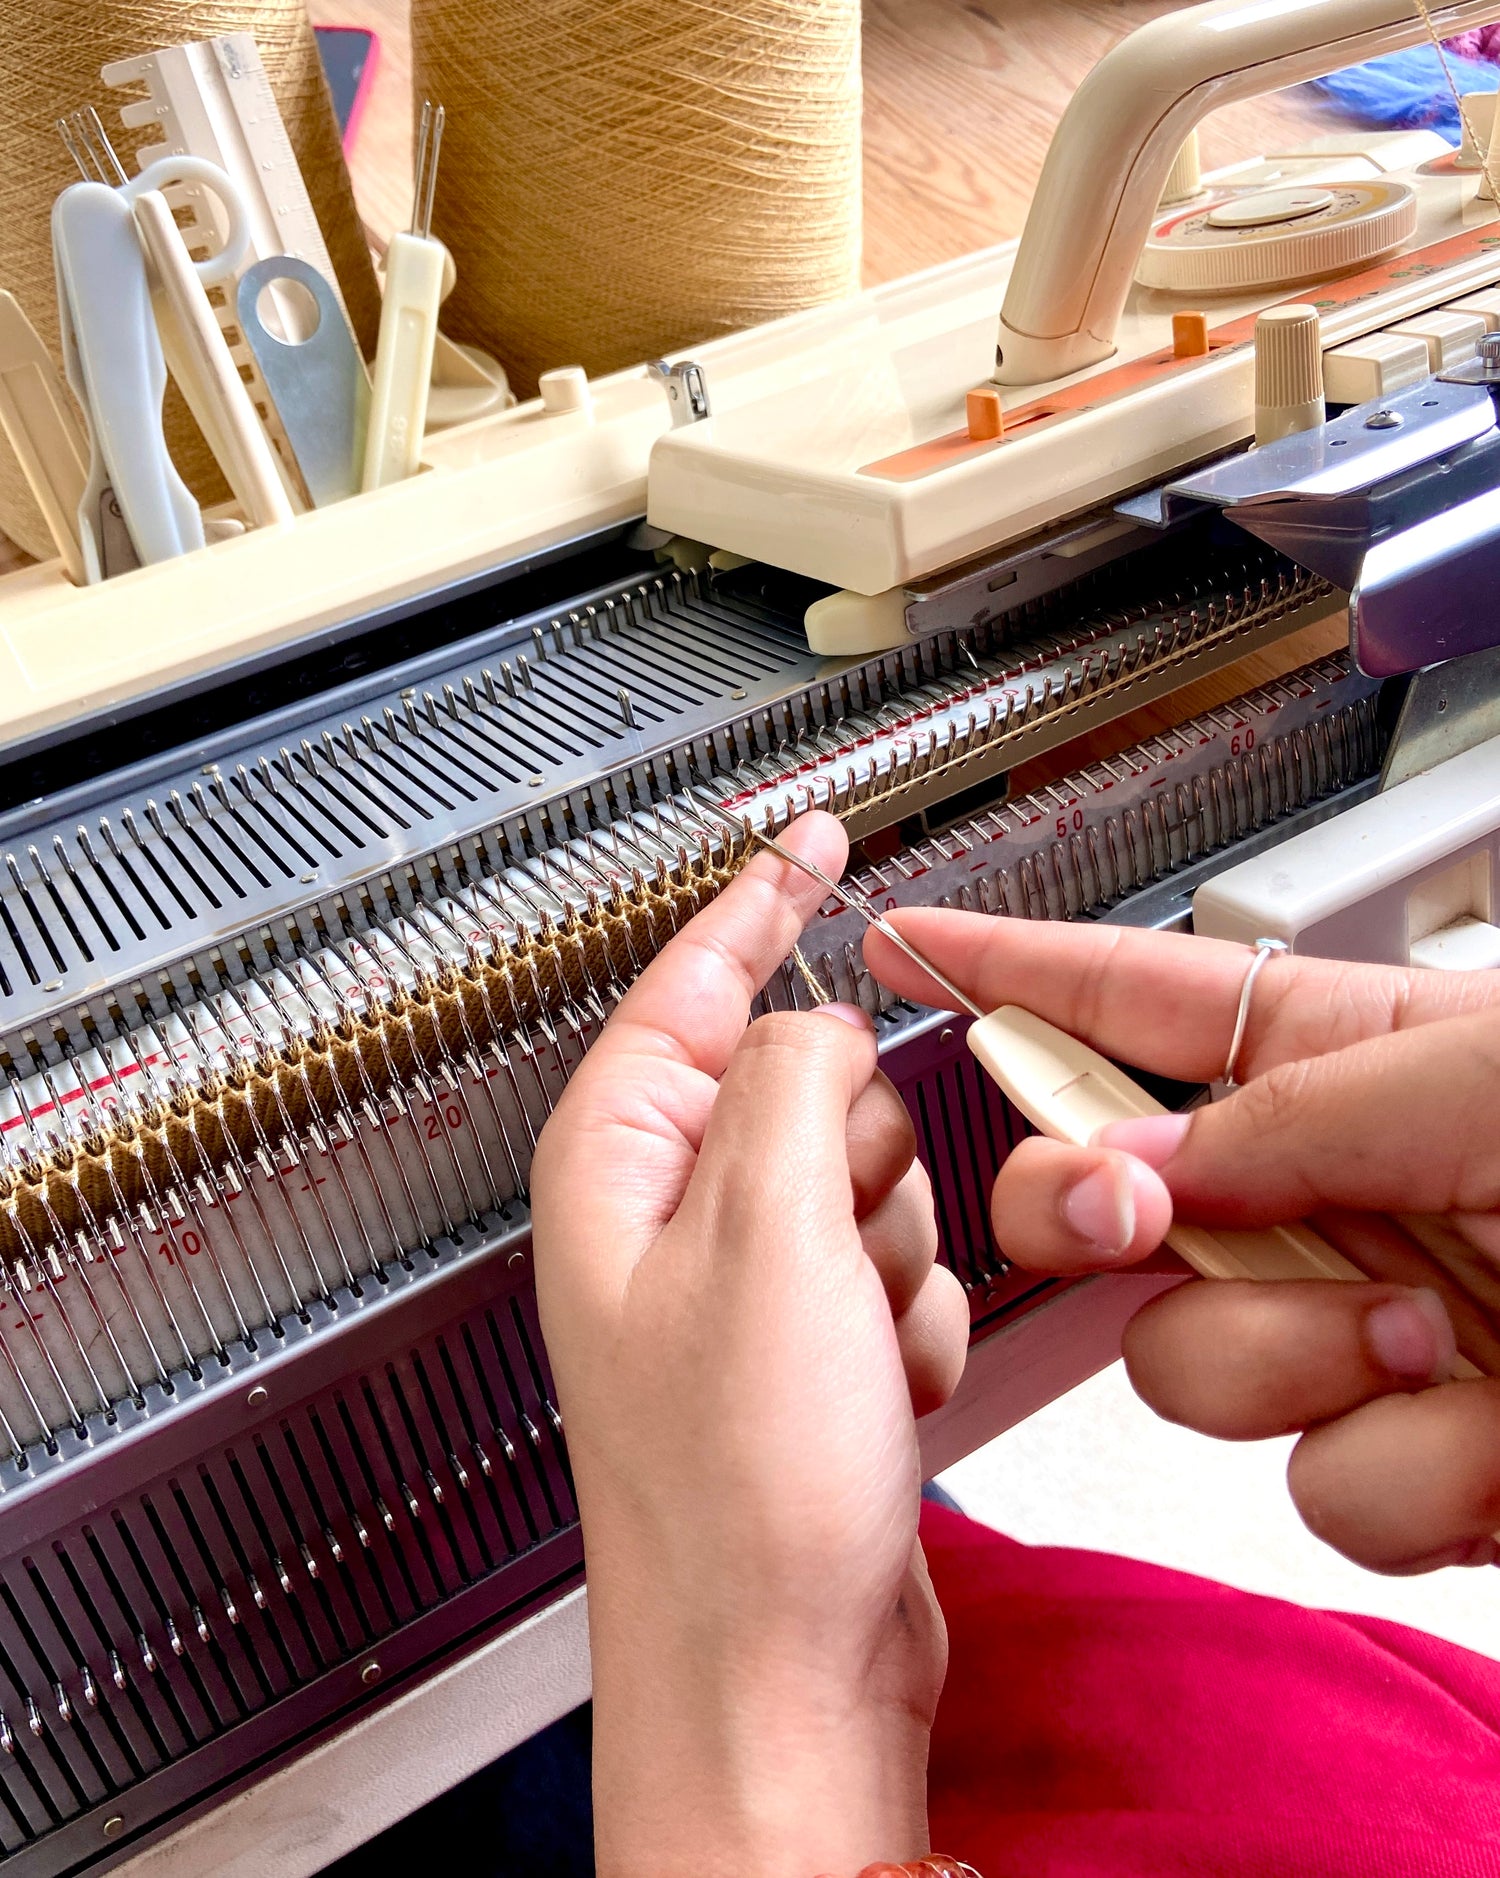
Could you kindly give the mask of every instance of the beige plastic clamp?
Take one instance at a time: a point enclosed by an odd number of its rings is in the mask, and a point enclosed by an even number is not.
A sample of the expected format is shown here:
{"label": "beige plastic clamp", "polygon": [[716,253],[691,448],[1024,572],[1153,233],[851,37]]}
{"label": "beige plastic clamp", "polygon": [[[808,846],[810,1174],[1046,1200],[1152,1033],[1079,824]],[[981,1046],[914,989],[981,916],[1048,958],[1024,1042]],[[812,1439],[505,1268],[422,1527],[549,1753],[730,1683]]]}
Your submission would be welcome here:
{"label": "beige plastic clamp", "polygon": [[[995,382],[1036,385],[1080,370],[1112,354],[1118,321],[1170,170],[1191,132],[1208,113],[1226,104],[1314,78],[1425,39],[1425,26],[1410,0],[1211,0],[1161,16],[1133,32],[1100,61],[1075,93],[1055,133],[1036,190],[1000,314]],[[1442,36],[1500,20],[1500,0],[1460,0],[1431,10]]]}

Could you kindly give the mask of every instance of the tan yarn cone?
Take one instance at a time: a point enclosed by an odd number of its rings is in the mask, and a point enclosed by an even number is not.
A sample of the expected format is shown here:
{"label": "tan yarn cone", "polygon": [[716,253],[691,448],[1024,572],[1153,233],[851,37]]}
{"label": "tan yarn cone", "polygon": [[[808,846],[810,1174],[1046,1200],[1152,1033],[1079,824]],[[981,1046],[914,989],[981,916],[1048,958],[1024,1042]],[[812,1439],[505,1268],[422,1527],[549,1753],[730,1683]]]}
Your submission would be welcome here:
{"label": "tan yarn cone", "polygon": [[599,373],[837,297],[857,286],[859,238],[860,0],[415,0],[413,15],[414,96],[443,104],[448,111],[433,227],[455,255],[459,283],[444,312],[444,331],[495,353],[524,397],[542,370],[575,362]]}
{"label": "tan yarn cone", "polygon": [[[378,291],[356,212],[313,33],[301,0],[57,0],[0,0],[0,286],[13,292],[60,362],[50,229],[52,200],[78,175],[55,130],[57,117],[92,102],[130,172],[137,145],[158,140],[150,131],[122,132],[117,112],[131,94],[108,90],[99,79],[101,66],[118,59],[224,33],[254,33],[308,187],[361,346],[372,353],[379,320]],[[33,554],[49,558],[56,550],[5,440],[0,435],[0,529]],[[173,387],[168,394],[168,439],[175,463],[201,500],[217,500],[228,492],[196,427]]]}

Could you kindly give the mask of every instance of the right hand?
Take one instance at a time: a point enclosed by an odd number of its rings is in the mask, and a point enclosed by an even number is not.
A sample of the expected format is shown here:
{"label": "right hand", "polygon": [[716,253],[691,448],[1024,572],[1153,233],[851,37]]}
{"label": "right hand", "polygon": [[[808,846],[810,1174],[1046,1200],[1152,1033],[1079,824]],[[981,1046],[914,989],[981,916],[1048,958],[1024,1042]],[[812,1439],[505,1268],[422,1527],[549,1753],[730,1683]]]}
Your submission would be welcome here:
{"label": "right hand", "polygon": [[[1319,1231],[1377,1282],[1194,1283],[1155,1299],[1128,1326],[1123,1351],[1136,1391],[1164,1417],[1231,1440],[1301,1433],[1288,1470],[1291,1494],[1309,1528],[1348,1557],[1378,1572],[1413,1573],[1443,1565],[1496,1563],[1500,1513],[1500,1381],[1450,1381],[1456,1346],[1492,1377],[1500,1365],[1500,972],[1449,975],[1277,956],[1258,975],[1238,1067],[1244,1087],[1192,1113],[1112,1125],[1082,1149],[1034,1136],[1004,1163],[991,1200],[996,1233],[1005,1253],[1031,1270],[1065,1273],[1121,1269],[1157,1249],[1173,1217],[1207,1226],[1252,1227],[1312,1218]],[[1181,1081],[1208,1082],[1222,1074],[1249,955],[1242,945],[1105,925],[1045,923],[912,908],[892,917],[909,941],[985,1009],[1017,1003],[1122,1062]],[[943,1007],[944,994],[886,938],[870,933],[866,958],[879,979],[902,995]]]}

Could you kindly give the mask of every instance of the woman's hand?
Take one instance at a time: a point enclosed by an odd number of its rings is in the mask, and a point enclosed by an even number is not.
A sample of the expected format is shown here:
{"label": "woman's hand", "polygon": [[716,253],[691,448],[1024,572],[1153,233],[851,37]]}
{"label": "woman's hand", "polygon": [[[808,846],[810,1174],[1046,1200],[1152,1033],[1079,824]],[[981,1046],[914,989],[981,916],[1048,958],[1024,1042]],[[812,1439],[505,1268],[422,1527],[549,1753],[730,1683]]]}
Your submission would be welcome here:
{"label": "woman's hand", "polygon": [[[916,1540],[920,1476],[913,1412],[939,1404],[957,1384],[967,1340],[968,1312],[958,1281],[934,1263],[937,1239],[930,1192],[900,1098],[877,1072],[874,1030],[846,1006],[747,1021],[750,998],[786,955],[823,895],[805,875],[765,853],[675,939],[635,984],[576,1073],[540,1142],[534,1171],[535,1253],[543,1324],[575,1472],[587,1557],[595,1697],[596,1837],[601,1878],[852,1872],[876,1857],[907,1859],[925,1850],[925,1750],[947,1648]],[[831,818],[810,815],[787,837],[836,876],[847,845]]]}
{"label": "woman's hand", "polygon": [[[1242,1089],[1190,1114],[1113,1125],[1085,1149],[1030,1138],[1004,1163],[991,1202],[997,1238],[1027,1268],[1061,1273],[1121,1269],[1152,1253],[1172,1220],[1246,1227],[1313,1217],[1320,1231],[1379,1283],[1194,1284],[1174,1290],[1141,1311],[1126,1331],[1125,1360],[1137,1392],[1163,1416],[1224,1438],[1247,1439],[1304,1431],[1288,1471],[1292,1496],[1310,1529],[1346,1555],[1375,1570],[1397,1573],[1495,1561],[1500,1514],[1500,1382],[1447,1382],[1457,1346],[1489,1373],[1500,1368],[1500,972],[1444,975],[1275,956],[1258,975],[1238,1065]],[[892,916],[907,938],[986,1009],[1015,1002],[1123,1062],[1182,1081],[1211,1081],[1222,1075],[1250,953],[1241,945],[1100,925],[1060,925],[913,909]],[[871,933],[866,957],[879,978],[900,993],[942,1005],[942,995],[891,942]]]}

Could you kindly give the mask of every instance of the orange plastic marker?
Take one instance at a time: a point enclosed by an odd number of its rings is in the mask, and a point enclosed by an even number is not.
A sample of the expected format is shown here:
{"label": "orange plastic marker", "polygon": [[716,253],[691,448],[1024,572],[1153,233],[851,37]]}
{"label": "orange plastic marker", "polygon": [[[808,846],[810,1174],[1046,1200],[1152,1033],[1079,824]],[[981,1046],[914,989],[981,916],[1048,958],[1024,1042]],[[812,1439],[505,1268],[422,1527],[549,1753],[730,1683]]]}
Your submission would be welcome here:
{"label": "orange plastic marker", "polygon": [[1174,357],[1180,359],[1204,357],[1210,352],[1207,315],[1199,311],[1176,312],[1172,317],[1173,349]]}
{"label": "orange plastic marker", "polygon": [[1000,392],[992,387],[981,387],[969,390],[966,399],[967,428],[970,440],[975,442],[1003,440],[1005,433],[1004,414]]}

